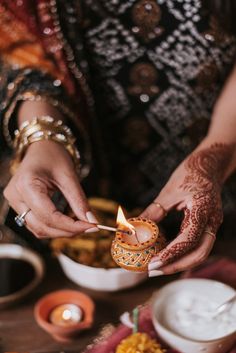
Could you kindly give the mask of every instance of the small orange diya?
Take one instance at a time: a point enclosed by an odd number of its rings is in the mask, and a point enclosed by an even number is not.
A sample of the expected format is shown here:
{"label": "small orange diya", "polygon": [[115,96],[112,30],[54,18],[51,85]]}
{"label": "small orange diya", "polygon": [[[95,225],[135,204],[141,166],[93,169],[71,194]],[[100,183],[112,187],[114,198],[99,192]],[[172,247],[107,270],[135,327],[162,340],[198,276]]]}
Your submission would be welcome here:
{"label": "small orange diya", "polygon": [[[126,230],[127,228],[127,222],[130,226],[131,231],[130,234],[126,234],[119,231],[117,232],[112,244],[111,251],[112,256],[115,262],[121,267],[128,270],[139,272],[146,272],[148,269],[148,265],[152,257],[156,255],[164,248],[165,244],[165,240],[163,236],[160,232],[158,227],[153,221],[140,217],[128,219],[125,225]],[[122,229],[122,223],[119,223],[119,229]]]}
{"label": "small orange diya", "polygon": [[35,319],[39,326],[51,335],[56,341],[63,342],[69,342],[76,338],[81,331],[91,327],[93,323],[94,309],[94,303],[90,297],[83,293],[75,290],[57,290],[59,291],[52,292],[42,297],[36,304],[34,310]]}

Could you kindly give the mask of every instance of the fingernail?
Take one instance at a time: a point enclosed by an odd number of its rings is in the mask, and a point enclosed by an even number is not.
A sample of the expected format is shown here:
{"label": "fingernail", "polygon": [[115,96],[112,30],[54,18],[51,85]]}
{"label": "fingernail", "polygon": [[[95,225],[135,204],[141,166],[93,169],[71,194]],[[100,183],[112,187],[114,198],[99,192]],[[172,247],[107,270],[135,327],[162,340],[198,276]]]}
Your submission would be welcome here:
{"label": "fingernail", "polygon": [[148,276],[150,277],[154,277],[163,275],[165,273],[163,271],[159,271],[156,270],[148,272]]}
{"label": "fingernail", "polygon": [[98,221],[94,214],[90,211],[89,210],[86,214],[87,220],[90,222],[88,223],[93,223],[97,224],[98,222]]}
{"label": "fingernail", "polygon": [[93,227],[88,229],[84,232],[86,233],[90,233],[97,232],[100,230],[96,227]]}
{"label": "fingernail", "polygon": [[163,263],[162,261],[157,261],[153,262],[150,262],[148,266],[148,269],[149,271],[156,270],[161,267],[162,267]]}

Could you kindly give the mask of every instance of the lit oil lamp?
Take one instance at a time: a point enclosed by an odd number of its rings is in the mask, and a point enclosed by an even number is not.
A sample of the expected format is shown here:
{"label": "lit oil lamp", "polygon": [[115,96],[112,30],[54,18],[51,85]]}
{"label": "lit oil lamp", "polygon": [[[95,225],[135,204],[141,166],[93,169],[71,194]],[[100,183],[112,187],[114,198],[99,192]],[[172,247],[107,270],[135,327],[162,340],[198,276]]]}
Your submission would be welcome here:
{"label": "lit oil lamp", "polygon": [[94,304],[91,298],[84,293],[74,290],[66,290],[66,289],[49,293],[44,296],[36,303],[34,311],[35,318],[39,326],[51,335],[56,340],[60,342],[68,342],[76,338],[81,331],[91,327],[93,323],[94,308]]}
{"label": "lit oil lamp", "polygon": [[74,304],[61,304],[54,308],[50,314],[49,321],[54,324],[54,325],[66,327],[67,326],[71,326],[77,324],[82,321],[83,317],[83,312],[80,307]]}
{"label": "lit oil lamp", "polygon": [[112,244],[111,253],[114,260],[119,266],[131,271],[144,272],[148,271],[148,264],[153,256],[158,254],[158,253],[165,245],[165,241],[156,224],[151,220],[140,217],[126,219],[121,207],[119,207],[117,217],[118,230]]}

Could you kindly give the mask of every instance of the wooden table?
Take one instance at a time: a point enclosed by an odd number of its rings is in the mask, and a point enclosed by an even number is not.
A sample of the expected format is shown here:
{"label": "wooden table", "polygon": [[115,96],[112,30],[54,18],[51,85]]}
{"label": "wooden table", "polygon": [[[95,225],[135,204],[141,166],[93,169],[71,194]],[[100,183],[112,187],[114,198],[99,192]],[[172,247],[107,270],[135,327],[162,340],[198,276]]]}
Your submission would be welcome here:
{"label": "wooden table", "polygon": [[[85,347],[92,341],[104,324],[109,323],[117,323],[121,314],[125,311],[130,310],[135,306],[144,302],[149,299],[153,292],[165,284],[178,276],[168,276],[153,278],[134,288],[114,293],[97,292],[81,288],[75,285],[66,278],[55,259],[47,261],[47,273],[42,283],[39,287],[29,299],[13,308],[0,311],[0,351],[5,352],[28,352],[32,353],[47,352],[82,352]],[[63,344],[56,342],[36,324],[33,314],[33,309],[36,302],[41,296],[51,291],[65,288],[78,289],[90,295],[94,300],[96,304],[96,310],[94,327],[90,330],[82,333],[76,342],[68,344]],[[231,256],[236,259],[236,238],[228,241],[218,241],[214,250],[215,254]]]}
{"label": "wooden table", "polygon": [[[56,261],[49,261],[47,265],[47,273],[41,285],[31,297],[24,303],[13,308],[6,310],[0,312],[0,334],[3,351],[8,351],[27,352],[33,353],[40,352],[59,351],[69,349],[79,352],[91,342],[93,337],[97,334],[103,325],[110,322],[114,323],[118,321],[120,314],[147,300],[156,289],[171,279],[165,278],[151,279],[135,288],[114,293],[99,292],[80,288],[68,280],[64,275],[60,267]],[[36,301],[43,295],[51,291],[65,288],[78,289],[91,296],[94,300],[96,304],[95,323],[93,329],[83,333],[79,336],[78,340],[70,344],[61,344],[56,342],[46,333],[39,328],[34,319],[33,314],[33,308]]]}

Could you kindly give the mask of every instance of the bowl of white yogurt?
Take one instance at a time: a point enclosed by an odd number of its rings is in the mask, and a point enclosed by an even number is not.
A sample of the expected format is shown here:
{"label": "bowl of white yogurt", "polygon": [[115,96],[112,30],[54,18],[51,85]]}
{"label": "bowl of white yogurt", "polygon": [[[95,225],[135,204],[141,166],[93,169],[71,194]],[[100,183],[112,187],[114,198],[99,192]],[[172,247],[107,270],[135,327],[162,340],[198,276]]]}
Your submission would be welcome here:
{"label": "bowl of white yogurt", "polygon": [[220,282],[206,279],[185,279],[175,281],[165,286],[154,294],[152,302],[152,316],[154,327],[161,338],[169,345],[182,353],[226,353],[236,342],[236,302],[226,311],[218,315],[215,315],[216,308],[223,303],[234,296],[236,291],[232,288]]}

